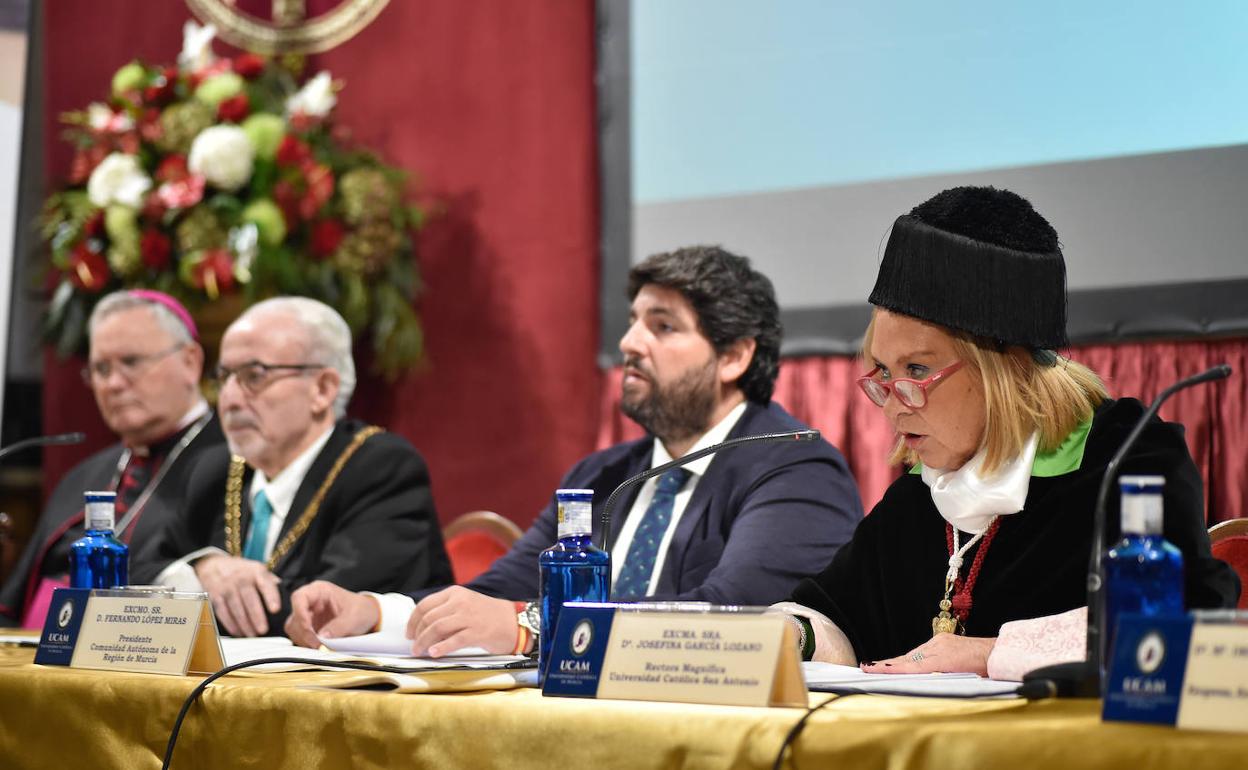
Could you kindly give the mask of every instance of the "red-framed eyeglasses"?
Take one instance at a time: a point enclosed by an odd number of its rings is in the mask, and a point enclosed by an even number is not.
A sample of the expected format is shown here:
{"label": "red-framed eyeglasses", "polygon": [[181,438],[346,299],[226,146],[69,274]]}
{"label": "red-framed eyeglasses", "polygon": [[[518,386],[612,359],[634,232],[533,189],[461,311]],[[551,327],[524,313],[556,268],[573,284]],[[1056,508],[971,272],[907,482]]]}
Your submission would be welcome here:
{"label": "red-framed eyeglasses", "polygon": [[883,407],[887,401],[890,393],[895,393],[899,401],[909,408],[917,409],[926,406],[928,388],[954,373],[963,366],[964,362],[957,361],[922,380],[904,378],[888,381],[874,380],[874,375],[881,370],[879,365],[856,381],[870,400],[878,406]]}

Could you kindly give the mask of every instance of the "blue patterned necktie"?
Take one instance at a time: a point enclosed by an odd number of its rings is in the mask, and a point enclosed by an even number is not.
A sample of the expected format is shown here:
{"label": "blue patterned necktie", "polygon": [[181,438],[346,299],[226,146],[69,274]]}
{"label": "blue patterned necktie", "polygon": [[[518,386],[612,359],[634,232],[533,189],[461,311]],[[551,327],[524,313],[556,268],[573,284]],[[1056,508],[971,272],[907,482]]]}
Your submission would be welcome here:
{"label": "blue patterned necktie", "polygon": [[256,496],[253,507],[249,532],[243,554],[243,558],[265,562],[265,552],[268,536],[268,531],[273,509],[263,489]]}
{"label": "blue patterned necktie", "polygon": [[660,476],[654,494],[632,538],[625,561],[613,588],[613,599],[626,601],[644,598],[647,593],[661,543],[670,523],[676,495],[685,484],[692,473],[684,467],[672,469]]}

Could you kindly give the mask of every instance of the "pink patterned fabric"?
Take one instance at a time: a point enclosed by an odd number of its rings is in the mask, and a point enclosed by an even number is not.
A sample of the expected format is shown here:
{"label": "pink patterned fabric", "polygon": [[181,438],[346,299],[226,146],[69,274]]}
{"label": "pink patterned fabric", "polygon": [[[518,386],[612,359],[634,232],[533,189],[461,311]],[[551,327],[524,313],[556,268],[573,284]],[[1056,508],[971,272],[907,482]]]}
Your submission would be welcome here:
{"label": "pink patterned fabric", "polygon": [[1084,660],[1086,651],[1087,607],[1081,607],[1058,615],[1008,622],[1001,626],[996,643],[988,661],[988,674],[992,679],[1008,681],[1021,681],[1024,674],[1042,666]]}

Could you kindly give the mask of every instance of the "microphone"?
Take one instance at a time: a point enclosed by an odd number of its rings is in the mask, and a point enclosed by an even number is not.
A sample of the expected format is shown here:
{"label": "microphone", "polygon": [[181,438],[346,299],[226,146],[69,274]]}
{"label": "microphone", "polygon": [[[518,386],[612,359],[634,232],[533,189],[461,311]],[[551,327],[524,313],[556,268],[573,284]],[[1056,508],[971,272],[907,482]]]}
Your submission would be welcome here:
{"label": "microphone", "polygon": [[10,454],[35,446],[66,445],[73,445],[83,442],[86,437],[81,431],[59,434],[34,437],[21,440],[6,447],[0,448],[0,459]]}
{"label": "microphone", "polygon": [[610,513],[614,504],[622,492],[635,484],[674,468],[679,467],[721,450],[749,443],[791,441],[810,442],[819,439],[821,435],[819,430],[807,429],[794,431],[747,436],[725,441],[685,455],[669,462],[641,472],[627,479],[616,487],[608,497],[601,512],[600,519],[602,532],[599,547],[606,552],[606,543],[610,530]]}
{"label": "microphone", "polygon": [[1103,697],[1102,687],[1105,680],[1103,645],[1106,638],[1103,555],[1106,523],[1106,506],[1110,488],[1117,475],[1119,466],[1163,403],[1176,392],[1200,384],[1226,378],[1233,372],[1229,365],[1220,364],[1198,374],[1177,382],[1161,392],[1137,422],[1107,465],[1099,489],[1094,510],[1094,527],[1087,579],[1088,595],[1088,616],[1086,660],[1046,666],[1027,673],[1024,677],[1024,684],[1048,680],[1052,693],[1058,697]]}

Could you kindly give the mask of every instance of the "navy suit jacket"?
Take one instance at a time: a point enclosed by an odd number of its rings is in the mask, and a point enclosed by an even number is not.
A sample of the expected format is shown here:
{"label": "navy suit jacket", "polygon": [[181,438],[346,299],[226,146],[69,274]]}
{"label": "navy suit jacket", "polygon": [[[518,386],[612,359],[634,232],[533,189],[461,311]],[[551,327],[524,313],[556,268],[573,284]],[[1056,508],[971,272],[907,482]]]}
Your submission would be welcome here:
{"label": "navy suit jacket", "polygon": [[[660,600],[696,600],[716,603],[765,605],[786,599],[800,580],[825,568],[839,547],[848,541],[863,514],[858,490],[841,453],[823,439],[813,442],[758,443],[736,447],[717,454],[698,483],[673,535],[653,599]],[[514,547],[467,587],[489,595],[514,600],[534,599],[539,593],[538,555],[558,539],[554,496]],[[601,509],[611,491],[626,479],[651,466],[653,437],[614,446],[588,456],[569,471],[560,488],[593,488],[595,543],[599,537]],[[749,404],[728,438],[808,428],[776,404]],[[641,485],[637,484],[616,501],[608,546],[615,542]]]}

